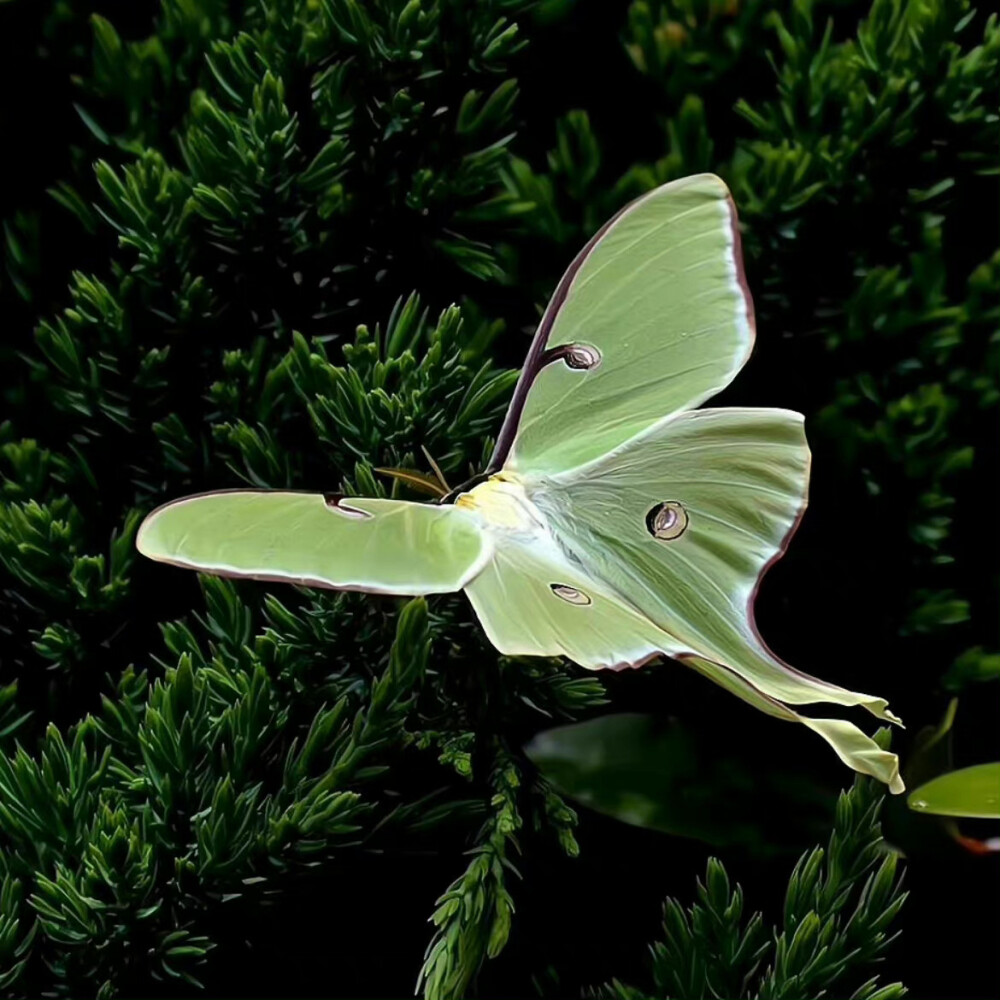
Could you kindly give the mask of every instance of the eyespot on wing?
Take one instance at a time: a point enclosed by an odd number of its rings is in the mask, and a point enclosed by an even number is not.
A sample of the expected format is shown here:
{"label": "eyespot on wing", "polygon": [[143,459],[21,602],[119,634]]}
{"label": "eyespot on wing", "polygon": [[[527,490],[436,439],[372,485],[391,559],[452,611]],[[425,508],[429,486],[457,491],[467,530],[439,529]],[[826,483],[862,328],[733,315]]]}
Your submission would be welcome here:
{"label": "eyespot on wing", "polygon": [[663,541],[671,541],[680,537],[686,530],[690,521],[689,515],[683,505],[678,501],[665,501],[650,509],[646,516],[646,529],[653,538]]}
{"label": "eyespot on wing", "polygon": [[592,604],[592,599],[586,594],[576,588],[563,584],[558,584],[552,583],[549,587],[555,595],[568,603],[580,606],[587,606]]}

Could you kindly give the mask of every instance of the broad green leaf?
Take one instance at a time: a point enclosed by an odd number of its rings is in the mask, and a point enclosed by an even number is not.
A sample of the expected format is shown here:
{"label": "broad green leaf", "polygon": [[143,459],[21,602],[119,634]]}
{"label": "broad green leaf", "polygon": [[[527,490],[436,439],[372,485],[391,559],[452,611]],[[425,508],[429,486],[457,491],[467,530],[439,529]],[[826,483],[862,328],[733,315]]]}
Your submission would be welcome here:
{"label": "broad green leaf", "polygon": [[908,804],[914,811],[939,815],[993,819],[1000,819],[1000,762],[993,762],[969,767],[945,774],[919,787],[908,796]]}
{"label": "broad green leaf", "polygon": [[651,715],[623,713],[550,729],[539,734],[525,747],[526,753],[558,790],[590,808],[633,825],[701,840],[717,847],[739,846],[759,855],[773,854],[785,846],[796,845],[820,833],[829,819],[832,800],[809,775],[775,763],[765,747],[755,747],[740,734],[728,741],[717,732],[702,735],[673,720],[659,719]]}

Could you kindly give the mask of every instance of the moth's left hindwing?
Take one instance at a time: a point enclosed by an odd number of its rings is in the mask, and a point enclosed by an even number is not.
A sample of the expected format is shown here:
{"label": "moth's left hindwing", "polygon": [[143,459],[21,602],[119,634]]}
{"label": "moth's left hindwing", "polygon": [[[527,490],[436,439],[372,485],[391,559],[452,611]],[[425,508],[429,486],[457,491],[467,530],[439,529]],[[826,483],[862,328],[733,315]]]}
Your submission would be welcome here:
{"label": "moth's left hindwing", "polygon": [[[671,637],[683,653],[705,657],[735,672],[767,697],[792,705],[819,702],[864,706],[881,718],[889,719],[885,700],[850,691],[794,670],[774,655],[761,639],[754,624],[753,601],[764,570],[781,552],[805,506],[810,457],[801,415],[787,410],[726,408],[689,411],[581,471],[525,484],[527,494],[545,516],[551,531],[568,553]],[[661,511],[668,515],[659,530],[655,519]]]}

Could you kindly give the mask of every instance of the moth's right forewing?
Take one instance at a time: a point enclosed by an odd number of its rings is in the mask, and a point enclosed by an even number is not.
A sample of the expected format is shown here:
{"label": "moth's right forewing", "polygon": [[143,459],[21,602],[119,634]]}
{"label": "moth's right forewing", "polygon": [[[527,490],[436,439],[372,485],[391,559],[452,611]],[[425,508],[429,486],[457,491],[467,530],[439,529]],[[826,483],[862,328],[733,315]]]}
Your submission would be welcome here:
{"label": "moth's right forewing", "polygon": [[224,491],[185,498],[160,507],[145,520],[136,539],[139,550],[151,559],[216,575],[280,581],[312,586],[408,596],[458,591],[481,570],[492,553],[492,544],[475,517],[455,507],[366,498],[347,498],[283,491]]}

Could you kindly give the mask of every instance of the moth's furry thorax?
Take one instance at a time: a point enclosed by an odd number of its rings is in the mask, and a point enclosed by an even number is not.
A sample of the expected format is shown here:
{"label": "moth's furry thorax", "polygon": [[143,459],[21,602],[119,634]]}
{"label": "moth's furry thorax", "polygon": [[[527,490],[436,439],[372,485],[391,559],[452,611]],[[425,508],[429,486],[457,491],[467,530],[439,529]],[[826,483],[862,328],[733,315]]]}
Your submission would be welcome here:
{"label": "moth's furry thorax", "polygon": [[469,491],[459,495],[455,501],[455,506],[473,512],[481,518],[489,528],[513,533],[537,535],[547,530],[544,517],[532,501],[518,478],[510,473],[498,473]]}

